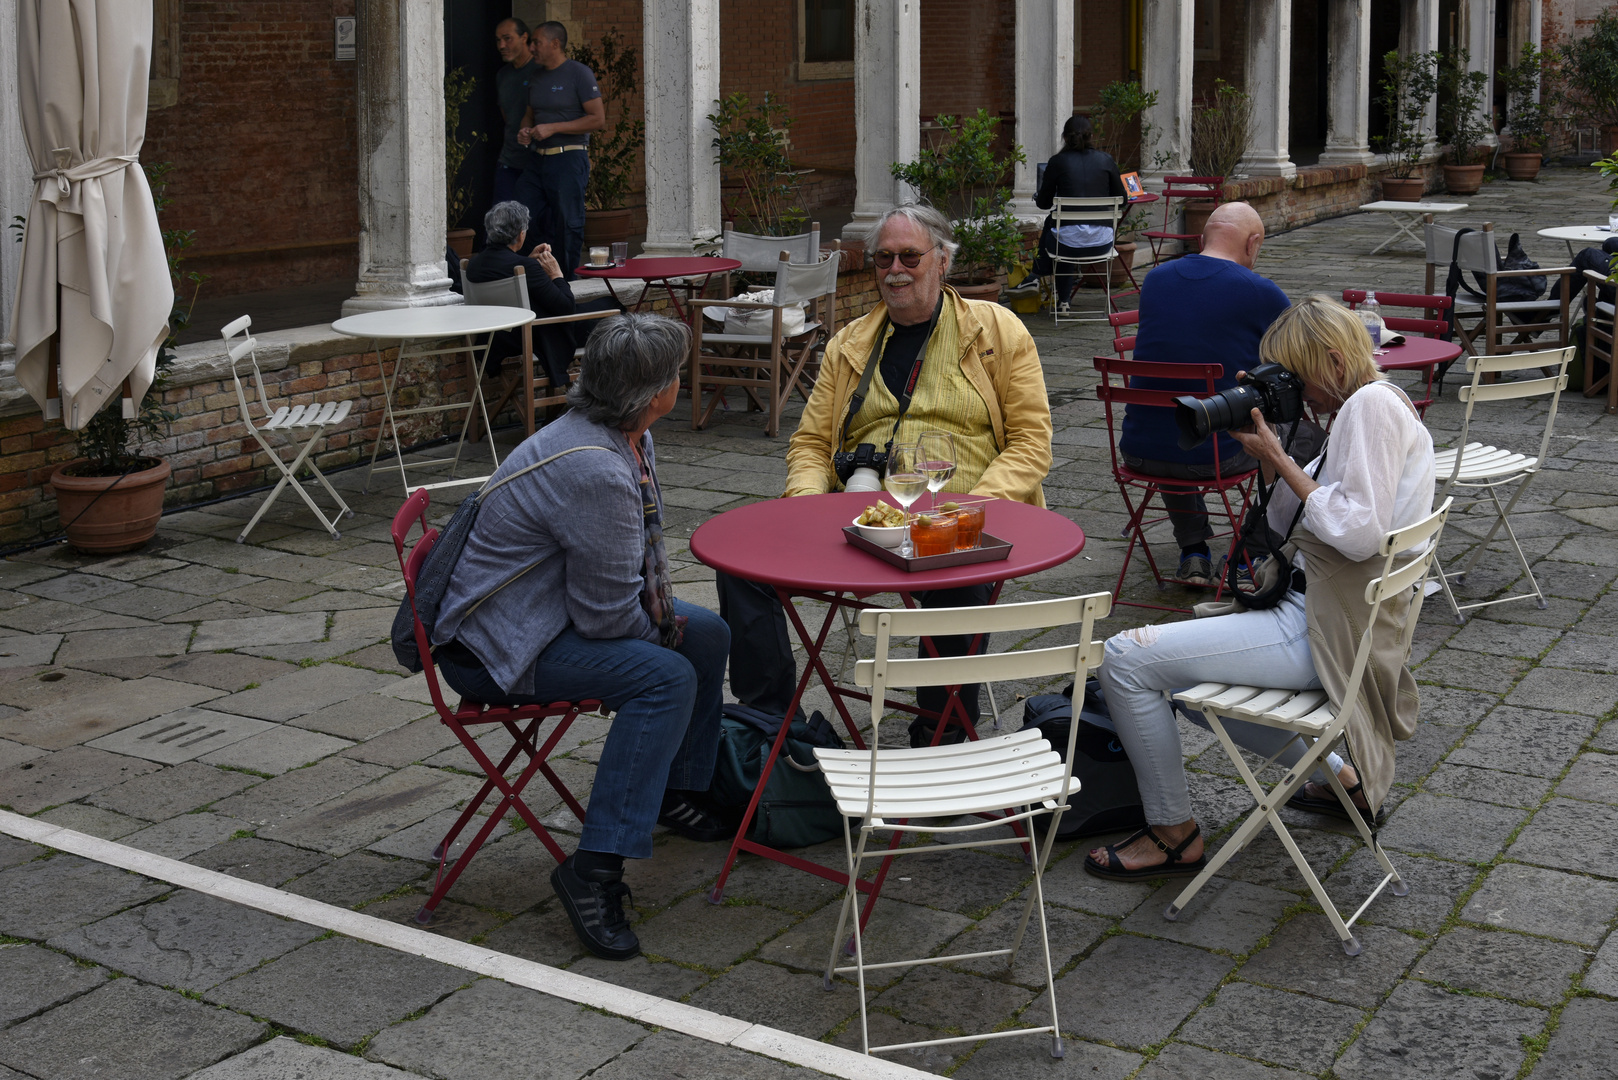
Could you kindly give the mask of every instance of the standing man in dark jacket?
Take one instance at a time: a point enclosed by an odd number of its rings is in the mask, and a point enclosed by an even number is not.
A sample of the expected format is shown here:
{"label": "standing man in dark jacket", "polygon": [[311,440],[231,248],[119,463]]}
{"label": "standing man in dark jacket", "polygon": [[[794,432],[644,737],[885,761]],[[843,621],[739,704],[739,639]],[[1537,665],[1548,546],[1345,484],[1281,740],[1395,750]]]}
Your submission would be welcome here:
{"label": "standing man in dark jacket", "polygon": [[496,73],[497,97],[504,124],[504,136],[495,172],[492,201],[496,204],[512,200],[530,151],[519,143],[518,137],[528,105],[531,79],[543,70],[534,58],[530,44],[530,30],[523,20],[513,17],[501,21],[496,28],[496,46],[504,65]]}
{"label": "standing man in dark jacket", "polygon": [[534,209],[534,230],[558,254],[565,277],[572,280],[582,252],[585,217],[585,189],[589,173],[589,132],[605,127],[605,111],[596,77],[587,67],[566,57],[567,31],[560,22],[550,21],[540,24],[533,33],[534,54],[542,70],[530,82],[528,107],[517,139],[530,150],[517,189],[517,198]]}

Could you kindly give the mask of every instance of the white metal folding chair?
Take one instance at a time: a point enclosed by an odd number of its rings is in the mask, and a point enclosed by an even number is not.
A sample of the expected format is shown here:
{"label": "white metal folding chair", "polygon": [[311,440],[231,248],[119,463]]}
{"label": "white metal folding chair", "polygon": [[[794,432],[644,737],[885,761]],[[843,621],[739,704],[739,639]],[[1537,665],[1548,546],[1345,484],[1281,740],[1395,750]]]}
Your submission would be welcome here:
{"label": "white metal folding chair", "polygon": [[[1267,826],[1273,829],[1330,921],[1348,955],[1358,955],[1362,947],[1350,928],[1386,886],[1398,897],[1409,891],[1332,768],[1323,768],[1331,787],[1385,875],[1353,915],[1345,920],[1309,865],[1278,812],[1324,762],[1326,754],[1342,740],[1368,667],[1374,630],[1382,604],[1408,596],[1409,604],[1402,627],[1401,650],[1408,657],[1437,544],[1452,502],[1448,500],[1421,522],[1389,533],[1379,549],[1384,561],[1383,573],[1368,584],[1364,598],[1372,605],[1354,659],[1343,706],[1334,706],[1324,691],[1265,688],[1209,682],[1173,694],[1175,700],[1202,713],[1259,805],[1164,912],[1165,919],[1174,920],[1209,880]],[[1237,720],[1293,732],[1308,748],[1277,785],[1266,792],[1226,728],[1225,720]],[[1259,767],[1259,772],[1273,763],[1274,757]],[[1420,554],[1400,555],[1416,547]]]}
{"label": "white metal folding chair", "polygon": [[[251,316],[244,315],[222,328],[223,343],[231,366],[242,422],[281,473],[281,478],[236,539],[241,544],[289,483],[334,539],[341,537],[334,521],[354,514],[316,465],[311,455],[328,429],[347,419],[355,402],[351,399],[272,407],[256,356],[256,339],[250,336]],[[329,520],[295,475],[306,467],[339,507]],[[249,358],[262,416],[256,423],[239,366],[243,357]],[[267,437],[266,433],[286,433],[286,447],[296,448],[299,433],[310,432],[308,440],[289,463]]]}
{"label": "white metal folding chair", "polygon": [[[1103,642],[1091,640],[1094,624],[1110,612],[1111,596],[1105,592],[1078,597],[985,607],[934,609],[867,609],[860,614],[860,633],[875,637],[875,658],[857,663],[854,683],[870,689],[873,721],[868,750],[815,750],[844,820],[849,887],[842,904],[825,976],[827,990],[834,974],[857,973],[864,1053],[1019,1035],[1050,1034],[1054,1058],[1063,1056],[1041,880],[1068,798],[1079,785],[1064,762],[1071,759],[1078,725],[1071,725],[1065,759],[1035,730],[919,749],[881,748],[879,726],[890,689],[1067,675],[1082,689],[1088,671],[1101,663]],[[926,825],[934,836],[955,836],[1001,829],[1046,813],[1054,814],[1043,842],[1032,847],[1034,886],[1010,947],[988,951],[867,964],[858,917],[860,870],[864,861],[908,854],[1026,843],[1019,835],[984,836],[959,842],[899,848],[872,842],[873,834],[902,831],[909,819],[956,819],[971,815],[991,815],[965,824]],[[1030,917],[1037,908],[1051,1004],[1050,1025],[874,1047],[870,1046],[865,994],[866,971],[1001,956],[1012,966]],[[1021,632],[1077,626],[1076,644],[994,654],[938,658],[894,658],[889,655],[896,636]],[[853,966],[836,966],[848,922],[854,922]]]}
{"label": "white metal folding chair", "polygon": [[[1437,451],[1436,470],[1441,486],[1436,498],[1441,501],[1455,492],[1483,491],[1495,511],[1495,520],[1487,536],[1477,546],[1463,571],[1445,573],[1440,562],[1438,579],[1459,623],[1465,623],[1464,611],[1534,597],[1542,610],[1548,606],[1508,518],[1544,461],[1553,431],[1561,392],[1567,385],[1567,369],[1576,350],[1568,348],[1501,356],[1471,356],[1466,363],[1473,380],[1457,392],[1466,409],[1456,448]],[[1544,426],[1537,452],[1532,456],[1468,440],[1477,402],[1519,401],[1546,397]],[[1451,590],[1451,580],[1461,585],[1502,528],[1533,591],[1460,605]],[[1555,368],[1554,375],[1503,382],[1484,382],[1484,378]],[[1516,484],[1509,503],[1501,505],[1500,488]],[[1463,504],[1469,506],[1485,502],[1483,494]]]}
{"label": "white metal folding chair", "polygon": [[[1059,297],[1053,307],[1053,318],[1057,325],[1067,322],[1107,322],[1113,312],[1111,280],[1111,263],[1120,256],[1112,244],[1105,254],[1090,256],[1061,255],[1061,246],[1058,242],[1052,255],[1053,276],[1063,273],[1065,268],[1076,277],[1081,277],[1087,268],[1098,268],[1103,278],[1101,311],[1097,313],[1076,313],[1071,310],[1064,312]],[[1051,215],[1056,237],[1063,227],[1071,225],[1107,225],[1115,237],[1124,199],[1120,197],[1060,197],[1053,200]],[[1053,280],[1053,297],[1058,295]],[[1077,284],[1073,292],[1076,299],[1078,290]]]}

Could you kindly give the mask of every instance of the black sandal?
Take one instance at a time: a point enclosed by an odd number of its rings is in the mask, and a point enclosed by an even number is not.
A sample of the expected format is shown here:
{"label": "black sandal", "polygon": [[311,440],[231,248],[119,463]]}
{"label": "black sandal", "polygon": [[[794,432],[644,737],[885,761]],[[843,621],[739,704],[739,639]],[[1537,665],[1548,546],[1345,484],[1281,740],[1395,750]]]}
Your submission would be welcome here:
{"label": "black sandal", "polygon": [[[1200,827],[1194,826],[1192,833],[1176,846],[1170,847],[1148,825],[1118,844],[1105,846],[1106,864],[1099,863],[1090,854],[1085,857],[1084,868],[1088,873],[1105,879],[1127,881],[1167,877],[1194,876],[1206,867],[1206,855],[1200,856],[1194,861],[1183,861],[1181,856],[1189,845],[1200,836]],[[1143,837],[1150,839],[1166,856],[1164,863],[1133,869],[1125,868],[1118,856],[1119,848],[1128,846]]]}
{"label": "black sandal", "polygon": [[[1308,785],[1317,782],[1307,781],[1286,804],[1288,808],[1337,818],[1344,821],[1353,822],[1348,813],[1328,785],[1316,785],[1325,787],[1329,797],[1323,798],[1307,794]],[[1379,829],[1385,821],[1385,812],[1379,809],[1373,816],[1366,808],[1355,806],[1370,829]],[[1344,789],[1350,798],[1364,790],[1362,781]]]}

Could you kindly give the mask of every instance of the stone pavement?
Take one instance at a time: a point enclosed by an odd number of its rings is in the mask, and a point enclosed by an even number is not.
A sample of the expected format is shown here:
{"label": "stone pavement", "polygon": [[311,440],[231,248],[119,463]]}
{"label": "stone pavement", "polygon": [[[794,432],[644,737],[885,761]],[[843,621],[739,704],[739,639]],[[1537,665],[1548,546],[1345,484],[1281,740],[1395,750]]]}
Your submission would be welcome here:
{"label": "stone pavement", "polygon": [[[1077,844],[1058,851],[1046,883],[1068,1059],[1055,1065],[1035,1038],[892,1056],[919,1069],[968,1077],[1589,1077],[1618,1075],[1618,845],[1608,827],[1618,805],[1618,602],[1610,588],[1618,573],[1618,428],[1593,399],[1564,396],[1550,456],[1515,518],[1550,604],[1510,603],[1457,627],[1440,601],[1425,608],[1413,657],[1425,722],[1400,752],[1384,840],[1413,889],[1407,898],[1380,897],[1364,916],[1362,956],[1345,958],[1274,838],[1252,847],[1174,924],[1160,918],[1172,890],[1088,879]],[[408,920],[432,881],[431,848],[477,782],[471,761],[430,714],[421,677],[404,678],[383,642],[401,589],[387,524],[400,499],[384,477],[364,496],[358,471],[336,477],[358,513],[335,542],[286,499],[243,546],[231,543],[259,496],[171,514],[147,551],[98,560],[47,547],[0,562],[0,806],[29,817],[385,919]],[[125,872],[0,836],[0,1076],[71,1077],[773,1076],[787,1066]],[[820,990],[836,890],[819,879],[753,858],[741,863],[719,908],[705,902],[724,850],[662,835],[654,858],[629,868],[645,957],[615,965],[584,955],[550,895],[544,848],[508,823],[451,892],[433,931],[497,951],[842,1046],[859,1044],[854,989]],[[1110,589],[1122,558],[1121,515],[1089,359],[1110,335],[1033,318],[1057,424],[1048,499],[1091,537],[1080,559],[1008,586],[1008,600]],[[1006,935],[1031,880],[1016,858],[952,852],[899,864],[871,923],[871,950],[991,948]],[[680,594],[713,605],[711,573],[690,559],[682,539],[713,513],[780,492],[785,439],[762,439],[758,417],[734,412],[693,434],[678,411],[656,429]],[[873,990],[874,1040],[1040,1022],[1047,1008],[1036,958],[1026,951],[1012,972],[974,963],[919,970]],[[1422,260],[1412,252],[1365,256],[1390,230],[1384,219],[1361,214],[1272,238],[1258,265],[1292,295],[1359,285],[1419,292]],[[1536,185],[1487,185],[1464,222],[1518,231],[1543,265],[1560,263],[1566,249],[1532,235],[1535,228],[1599,218],[1607,205],[1590,170],[1548,169]],[[1183,729],[1198,818],[1208,832],[1228,828],[1251,803],[1207,734]],[[1368,886],[1372,862],[1355,839],[1321,819],[1287,812],[1288,824],[1343,903]],[[582,718],[557,767],[583,799],[607,722]],[[1516,576],[1498,545],[1469,580],[1463,596],[1503,595]],[[1541,412],[1504,410],[1480,432],[1492,441],[1529,441]],[[1482,515],[1456,514],[1444,539],[1451,566],[1487,531]],[[1454,380],[1427,420],[1441,444],[1459,431]],[[536,799],[536,811],[561,834],[578,827],[558,800]],[[1013,726],[1024,686],[999,686],[996,699]],[[1125,597],[1156,596],[1144,568],[1132,568]],[[1155,614],[1125,607],[1104,626],[1109,633]],[[809,855],[841,859],[836,843]]]}

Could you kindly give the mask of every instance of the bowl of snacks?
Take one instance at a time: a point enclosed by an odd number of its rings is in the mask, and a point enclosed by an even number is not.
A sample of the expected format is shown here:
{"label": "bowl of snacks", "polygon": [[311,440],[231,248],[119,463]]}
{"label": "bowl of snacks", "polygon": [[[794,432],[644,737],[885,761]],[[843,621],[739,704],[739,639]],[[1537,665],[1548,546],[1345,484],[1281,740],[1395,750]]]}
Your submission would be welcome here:
{"label": "bowl of snacks", "polygon": [[904,512],[898,508],[886,503],[879,502],[868,506],[852,523],[862,537],[885,548],[896,549],[902,545],[909,532]]}

